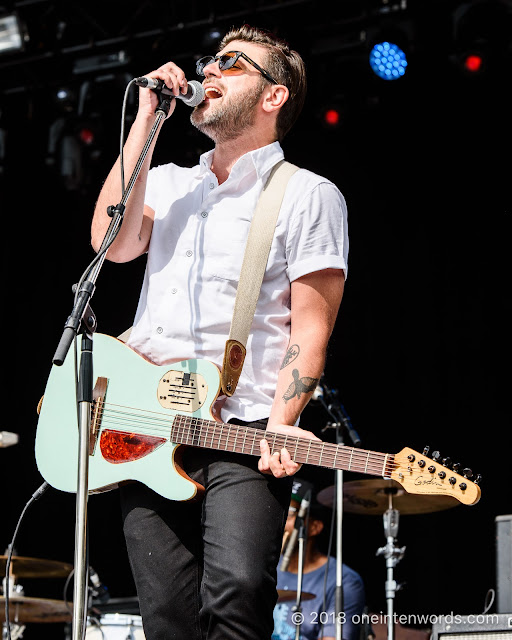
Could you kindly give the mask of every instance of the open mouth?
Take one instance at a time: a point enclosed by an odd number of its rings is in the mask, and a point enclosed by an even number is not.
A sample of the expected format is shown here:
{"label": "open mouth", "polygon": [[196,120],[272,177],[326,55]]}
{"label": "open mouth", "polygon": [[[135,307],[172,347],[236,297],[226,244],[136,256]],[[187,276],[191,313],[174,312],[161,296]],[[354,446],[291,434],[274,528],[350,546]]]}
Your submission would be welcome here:
{"label": "open mouth", "polygon": [[206,88],[205,89],[205,97],[210,100],[212,99],[216,99],[222,97],[222,92],[218,89],[216,87],[210,86]]}

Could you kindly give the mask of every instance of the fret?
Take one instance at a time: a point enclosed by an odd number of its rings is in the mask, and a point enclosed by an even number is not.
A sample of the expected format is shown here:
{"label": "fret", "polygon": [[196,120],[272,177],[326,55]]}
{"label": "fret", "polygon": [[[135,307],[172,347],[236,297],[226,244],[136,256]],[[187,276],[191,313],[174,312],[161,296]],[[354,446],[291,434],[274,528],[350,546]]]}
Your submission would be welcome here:
{"label": "fret", "polygon": [[213,449],[214,447],[215,428],[215,424],[212,424],[212,436],[210,446],[209,448]]}
{"label": "fret", "polygon": [[253,441],[251,449],[251,455],[255,455],[254,452],[254,448],[256,440],[257,431],[255,429],[253,432]]}
{"label": "fret", "polygon": [[221,440],[223,428],[224,425],[221,425],[218,427],[219,431],[219,440],[217,448],[220,449],[221,447]]}
{"label": "fret", "polygon": [[369,461],[370,456],[370,452],[367,452],[367,459],[365,464],[364,473],[367,473],[367,469]]}
{"label": "fret", "polygon": [[324,449],[324,444],[322,443],[321,447],[320,454],[318,462],[318,465],[321,466],[321,461]]}
{"label": "fret", "polygon": [[226,443],[225,450],[227,451],[229,448],[229,440],[231,428],[231,425],[228,425],[228,430],[226,439]]}
{"label": "fret", "polygon": [[309,459],[310,452],[312,441],[313,440],[309,439],[308,444],[308,449],[306,454],[306,458],[305,462],[307,463]]}
{"label": "fret", "polygon": [[338,455],[339,446],[336,445],[335,448],[335,453],[334,457],[333,468],[337,468],[336,464],[337,462],[337,453]]}
{"label": "fret", "polygon": [[295,461],[297,455],[297,451],[299,442],[299,439],[297,438],[295,438],[295,452],[294,450],[293,460]]}
{"label": "fret", "polygon": [[236,452],[236,444],[239,430],[238,427],[237,427],[235,431],[235,437],[232,451]]}
{"label": "fret", "polygon": [[[271,451],[271,453],[275,453],[275,452],[277,449],[276,441],[278,437],[278,435],[279,434],[275,433],[273,435],[273,443]],[[285,443],[286,441],[286,435],[285,437]]]}
{"label": "fret", "polygon": [[245,453],[245,446],[247,434],[248,429],[246,428],[244,428],[244,436],[242,446],[242,452]]}
{"label": "fret", "polygon": [[191,424],[187,423],[187,429],[186,444],[189,444],[190,430],[190,425]]}
{"label": "fret", "polygon": [[348,470],[352,469],[351,468],[353,455],[354,453],[354,449],[352,446],[351,450],[349,462],[348,466]]}

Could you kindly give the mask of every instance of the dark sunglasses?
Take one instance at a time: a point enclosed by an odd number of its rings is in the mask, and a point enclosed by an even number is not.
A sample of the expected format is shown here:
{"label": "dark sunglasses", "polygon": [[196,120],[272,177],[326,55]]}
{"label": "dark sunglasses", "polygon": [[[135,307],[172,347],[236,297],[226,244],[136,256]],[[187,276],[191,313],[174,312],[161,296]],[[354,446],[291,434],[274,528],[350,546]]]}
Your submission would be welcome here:
{"label": "dark sunglasses", "polygon": [[220,71],[225,72],[234,66],[240,57],[241,57],[254,67],[269,81],[275,84],[279,84],[272,76],[255,62],[244,53],[240,51],[232,51],[220,55],[203,57],[196,62],[196,73],[200,76],[205,76],[204,71],[205,67],[218,61]]}

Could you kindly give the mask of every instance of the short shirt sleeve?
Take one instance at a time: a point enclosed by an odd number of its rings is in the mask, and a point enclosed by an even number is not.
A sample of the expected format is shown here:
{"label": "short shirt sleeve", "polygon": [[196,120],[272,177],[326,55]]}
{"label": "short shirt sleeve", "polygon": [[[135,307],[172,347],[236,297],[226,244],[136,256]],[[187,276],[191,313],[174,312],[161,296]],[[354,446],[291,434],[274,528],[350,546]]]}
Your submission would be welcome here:
{"label": "short shirt sleeve", "polygon": [[324,181],[313,187],[296,205],[293,212],[286,243],[287,263],[287,272],[290,282],[306,274],[329,268],[343,269],[346,279],[348,271],[348,251],[349,247],[347,209],[345,199],[337,187],[329,181]]}

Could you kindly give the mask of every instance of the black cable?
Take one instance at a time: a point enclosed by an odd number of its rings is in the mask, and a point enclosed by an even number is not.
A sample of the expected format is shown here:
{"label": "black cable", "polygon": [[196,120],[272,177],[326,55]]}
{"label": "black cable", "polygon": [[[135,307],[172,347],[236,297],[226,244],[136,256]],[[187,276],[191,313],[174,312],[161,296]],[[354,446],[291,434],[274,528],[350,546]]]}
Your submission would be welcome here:
{"label": "black cable", "polygon": [[33,502],[40,498],[46,491],[50,485],[45,481],[32,495],[30,499],[25,506],[18,520],[13,536],[12,540],[8,547],[8,553],[7,557],[5,579],[6,583],[5,602],[5,617],[7,632],[7,640],[11,640],[11,634],[9,610],[9,580],[10,568],[15,541],[22,521],[26,512]]}

